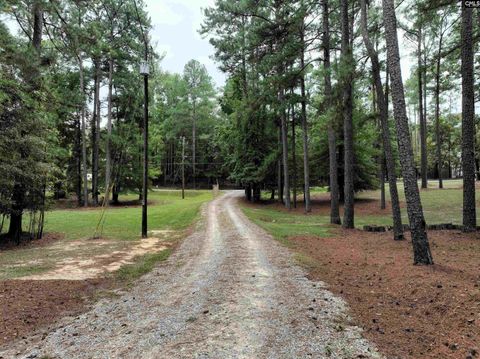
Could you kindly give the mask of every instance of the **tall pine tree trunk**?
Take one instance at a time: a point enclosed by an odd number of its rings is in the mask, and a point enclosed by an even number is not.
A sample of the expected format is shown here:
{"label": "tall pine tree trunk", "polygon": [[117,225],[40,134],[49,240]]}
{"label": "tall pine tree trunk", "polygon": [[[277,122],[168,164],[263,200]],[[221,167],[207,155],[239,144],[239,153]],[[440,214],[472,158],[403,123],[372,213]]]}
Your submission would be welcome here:
{"label": "tall pine tree trunk", "polygon": [[[388,121],[388,110],[387,103],[380,76],[380,66],[377,53],[372,44],[369,37],[367,25],[367,15],[366,0],[361,0],[361,28],[363,37],[372,65],[372,72],[374,79],[377,103],[380,114],[380,121],[382,133],[384,151],[387,168],[388,177],[391,200],[394,235],[394,240],[400,240],[404,238],[399,199],[397,187],[397,180],[392,145],[391,146],[390,131]],[[382,166],[383,168],[383,157],[382,159]],[[382,168],[382,177],[384,172]]]}
{"label": "tall pine tree trunk", "polygon": [[344,141],[344,166],[345,170],[344,181],[344,196],[345,194],[343,228],[354,228],[354,159],[353,136],[353,120],[352,116],[353,106],[352,91],[353,73],[353,64],[352,53],[350,43],[350,30],[349,23],[348,0],[341,0],[342,43],[341,47],[343,70],[344,71],[342,84],[343,90],[343,107]]}
{"label": "tall pine tree trunk", "polygon": [[462,159],[463,181],[463,221],[464,231],[472,231],[476,229],[475,175],[475,121],[474,92],[474,57],[472,27],[473,9],[462,6],[462,11],[461,15],[462,21],[462,32],[461,63],[462,85]]}
{"label": "tall pine tree trunk", "polygon": [[386,201],[385,180],[385,159],[384,150],[382,147],[381,154],[379,157],[380,162],[379,167],[379,174],[381,198],[380,199],[380,207],[382,210],[386,209]]}
{"label": "tall pine tree trunk", "polygon": [[[338,174],[337,151],[335,126],[336,116],[331,112],[331,118],[328,122],[328,136],[329,158],[329,171],[330,193],[331,197],[330,202],[330,223],[335,224],[341,224],[341,220],[339,212],[339,198],[340,198],[338,182]],[[329,13],[329,5],[328,0],[323,0],[323,12],[322,16],[323,28],[322,43],[324,59],[323,65],[324,69],[324,89],[325,95],[324,108],[326,112],[330,109],[332,97],[332,91],[330,69],[330,36]]]}
{"label": "tall pine tree trunk", "polygon": [[294,105],[291,105],[292,133],[292,165],[293,181],[292,185],[293,199],[293,207],[297,209],[297,173],[296,152],[296,142],[295,125],[296,127],[295,118],[295,110]]}
{"label": "tall pine tree trunk", "polygon": [[[380,145],[383,140],[383,134],[384,133],[380,132],[379,139],[379,144],[375,147],[379,149],[378,159],[377,157],[378,167],[378,177],[380,184],[380,209],[382,210],[386,209],[385,181],[385,151],[384,146]],[[376,96],[375,80],[372,75],[373,84],[372,82],[372,111],[375,115],[378,112],[377,107],[378,102]],[[376,121],[376,125],[380,131],[382,130],[380,118]],[[375,49],[376,53],[378,51]],[[373,69],[372,72],[373,75]]]}
{"label": "tall pine tree trunk", "polygon": [[423,78],[422,50],[422,29],[420,24],[418,31],[418,46],[417,50],[418,62],[418,87],[419,109],[420,135],[420,141],[421,163],[420,165],[421,169],[421,187],[426,189],[428,185],[427,174],[427,156],[426,133],[427,132],[426,119],[424,109]]}
{"label": "tall pine tree trunk", "polygon": [[96,206],[98,205],[98,194],[99,192],[98,188],[99,180],[98,182],[99,162],[99,151],[100,129],[100,102],[99,98],[100,84],[100,63],[98,59],[94,59],[94,95],[93,114],[91,126],[92,146],[92,197],[93,205]]}
{"label": "tall pine tree trunk", "polygon": [[41,44],[42,43],[43,25],[44,25],[43,16],[44,11],[43,10],[42,1],[38,0],[34,0],[32,11],[33,15],[33,27],[32,46],[40,56]]}
{"label": "tall pine tree trunk", "polygon": [[440,132],[440,75],[441,59],[441,55],[443,36],[443,31],[439,38],[439,44],[436,63],[435,83],[435,129],[436,151],[436,164],[438,176],[439,184],[439,188],[442,189],[443,188],[442,169],[441,143]]}
{"label": "tall pine tree trunk", "polygon": [[277,162],[277,183],[278,199],[280,203],[284,203],[283,189],[282,172],[282,137],[281,124],[279,124],[278,131],[278,143],[279,153],[280,155]]}
{"label": "tall pine tree trunk", "polygon": [[[309,162],[308,139],[308,126],[307,117],[306,102],[305,79],[305,72],[303,71],[300,79],[301,95],[301,117],[303,140],[303,157],[304,179],[304,203],[305,213],[311,212],[310,185],[310,175]],[[304,69],[305,65],[305,48],[304,33],[305,29],[303,24],[302,28],[301,37],[302,44],[301,61],[301,68]]]}
{"label": "tall pine tree trunk", "polygon": [[287,127],[287,123],[286,113],[284,108],[285,100],[284,88],[282,87],[279,91],[280,118],[281,120],[281,135],[282,151],[283,173],[283,181],[285,202],[285,206],[287,209],[291,209],[290,187],[289,182],[288,150]]}
{"label": "tall pine tree trunk", "polygon": [[196,189],[196,100],[194,97],[193,102],[193,113],[192,122],[193,120],[192,129],[192,160],[193,180],[193,188]]}
{"label": "tall pine tree trunk", "polygon": [[81,163],[82,155],[82,144],[81,137],[82,137],[80,116],[78,113],[74,123],[75,127],[74,154],[75,168],[75,191],[76,193],[78,206],[82,206],[82,161]]}
{"label": "tall pine tree trunk", "polygon": [[391,88],[394,111],[394,116],[396,124],[398,146],[403,176],[408,215],[410,224],[415,264],[433,264],[433,260],[431,254],[426,231],[426,224],[424,218],[414,165],[414,161],[405,102],[404,91],[400,63],[400,59],[397,34],[397,26],[394,2],[393,0],[383,0],[383,12],[386,37],[388,66],[391,78]]}
{"label": "tall pine tree trunk", "polygon": [[109,60],[108,89],[108,99],[107,122],[107,129],[106,152],[105,177],[105,198],[107,204],[110,200],[111,172],[111,145],[112,123],[112,116],[113,78],[113,60],[111,57]]}
{"label": "tall pine tree trunk", "polygon": [[10,219],[9,228],[7,235],[10,240],[13,240],[17,243],[19,243],[21,238],[22,232],[22,228],[23,212],[25,205],[25,189],[23,185],[19,182],[14,185],[12,197],[13,204],[12,207],[12,211],[10,215]]}
{"label": "tall pine tree trunk", "polygon": [[84,207],[88,207],[88,189],[87,166],[87,143],[86,145],[87,138],[86,129],[85,108],[84,97],[85,93],[84,78],[84,73],[83,60],[81,56],[82,55],[78,55],[79,69],[80,84],[81,98],[81,107],[80,111],[81,117],[81,130],[82,152],[82,163],[83,197],[83,203]]}

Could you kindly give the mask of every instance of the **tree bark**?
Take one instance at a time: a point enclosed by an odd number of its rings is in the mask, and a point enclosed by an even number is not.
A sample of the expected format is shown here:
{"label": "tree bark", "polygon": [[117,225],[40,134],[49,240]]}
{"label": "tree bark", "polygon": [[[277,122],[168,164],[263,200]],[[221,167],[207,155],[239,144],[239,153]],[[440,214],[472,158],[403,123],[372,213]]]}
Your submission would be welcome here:
{"label": "tree bark", "polygon": [[435,129],[436,151],[436,164],[438,176],[439,184],[439,188],[442,189],[443,188],[442,169],[441,143],[440,132],[440,79],[441,55],[443,36],[444,34],[442,30],[439,39],[439,43],[436,64],[435,83],[436,81],[435,90]]}
{"label": "tree bark", "polygon": [[[118,186],[116,185],[114,185],[112,189],[112,201],[114,205],[118,205],[119,203],[119,195]],[[141,195],[140,196],[141,198]]]}
{"label": "tree bark", "polygon": [[291,106],[292,129],[292,165],[293,181],[292,185],[293,199],[293,207],[297,209],[297,173],[296,152],[296,148],[295,119],[295,112],[294,105]]}
{"label": "tree bark", "polygon": [[[385,151],[384,147],[380,144],[383,140],[383,136],[381,131],[378,140],[379,144],[375,147],[379,149],[379,152],[377,160],[378,164],[378,177],[380,185],[380,209],[382,210],[386,209],[385,181],[386,172],[385,169]],[[373,81],[372,86],[372,111],[377,119],[377,103],[375,83],[374,77],[372,76]],[[376,120],[376,125],[380,131],[382,129],[379,117],[377,122]],[[377,52],[376,48],[374,52]],[[373,69],[372,72],[373,75]]]}
{"label": "tree bark", "polygon": [[400,59],[397,34],[397,26],[394,2],[393,0],[382,0],[385,31],[386,31],[387,58],[391,81],[391,90],[397,134],[397,138],[405,190],[405,194],[407,205],[407,210],[410,224],[415,264],[433,264],[433,260],[430,251],[421,201],[416,176],[407,115],[406,114],[406,109],[403,84],[400,63]]}
{"label": "tree bark", "polygon": [[85,108],[84,97],[85,93],[84,78],[84,73],[83,60],[81,56],[82,55],[78,55],[79,68],[80,88],[82,100],[81,101],[81,107],[80,111],[81,115],[81,125],[82,147],[82,166],[83,188],[83,203],[84,207],[88,207],[88,189],[87,166],[87,143],[86,145],[87,138],[86,129]]}
{"label": "tree bark", "polygon": [[280,157],[279,155],[277,170],[277,182],[278,198],[279,202],[284,203],[284,198],[283,194],[284,194],[283,190],[282,171],[282,152],[283,154],[282,147],[282,137],[281,124],[280,124],[278,132],[278,142]]}
{"label": "tree bark", "polygon": [[75,167],[75,182],[77,201],[79,206],[83,205],[82,204],[82,161],[81,163],[82,155],[82,143],[81,139],[82,135],[81,126],[81,121],[78,116],[75,120],[75,133],[74,148],[75,146],[73,157],[74,155]]}
{"label": "tree bark", "polygon": [[354,228],[354,159],[353,136],[353,123],[352,112],[353,108],[352,93],[352,88],[353,76],[352,72],[353,64],[352,53],[350,43],[349,17],[348,6],[348,0],[341,0],[342,39],[341,51],[344,68],[342,69],[346,72],[343,77],[343,113],[344,135],[344,165],[345,169],[344,182],[344,193],[345,195],[343,228]]}
{"label": "tree bark", "polygon": [[18,183],[14,184],[12,199],[13,203],[12,207],[12,211],[10,215],[10,220],[9,229],[7,235],[10,240],[13,240],[17,243],[19,243],[22,235],[22,228],[23,212],[25,205],[25,189],[22,184]]}
{"label": "tree bark", "polygon": [[43,8],[40,0],[36,0],[33,4],[33,10],[32,8],[33,16],[33,28],[32,45],[37,52],[40,53],[41,49],[42,38],[43,30]]}
{"label": "tree bark", "polygon": [[100,130],[100,84],[100,63],[97,58],[94,62],[94,94],[93,115],[91,127],[92,135],[92,198],[94,206],[98,206],[98,196],[99,192],[98,188],[99,156]]}
{"label": "tree bark", "polygon": [[279,103],[281,108],[280,112],[281,122],[281,131],[282,149],[283,171],[283,179],[285,202],[285,207],[290,210],[291,208],[290,188],[289,183],[289,177],[288,154],[288,147],[286,115],[285,109],[283,108],[285,101],[284,87],[281,87],[279,93]]}
{"label": "tree bark", "polygon": [[261,196],[261,189],[259,184],[258,183],[254,183],[252,189],[252,200],[255,204],[256,203],[260,202]]}
{"label": "tree bark", "polygon": [[105,198],[107,204],[110,199],[111,174],[111,145],[112,123],[112,103],[113,81],[113,60],[111,57],[109,60],[108,89],[108,99],[107,122],[107,129],[106,152],[105,179]]}
{"label": "tree bark", "polygon": [[473,9],[462,6],[462,11],[461,15],[462,21],[462,32],[461,63],[462,85],[462,160],[463,182],[463,226],[465,232],[476,230],[475,176],[475,123],[474,92],[474,56],[472,32],[473,23],[472,25]]}
{"label": "tree bark", "polygon": [[[382,133],[384,154],[386,163],[391,200],[394,235],[394,240],[399,240],[404,239],[403,229],[401,217],[400,203],[398,194],[395,164],[390,136],[390,131],[388,121],[388,105],[381,80],[380,73],[380,66],[377,53],[372,44],[369,37],[367,25],[367,15],[366,0],[361,0],[361,29],[364,42],[372,64],[372,72],[374,79],[377,103],[380,116],[380,121]],[[381,171],[383,184],[384,180],[383,155],[382,158],[382,167]],[[385,196],[384,189],[383,190],[383,197]]]}
{"label": "tree bark", "polygon": [[252,197],[252,190],[251,185],[250,183],[246,185],[245,190],[245,196],[247,200],[247,201],[251,201]]}
{"label": "tree bark", "polygon": [[384,151],[382,148],[382,153],[380,156],[379,175],[381,196],[380,201],[380,207],[382,210],[386,209],[386,201],[385,180],[385,158]]}
{"label": "tree bark", "polygon": [[[300,79],[301,95],[301,119],[303,139],[303,156],[304,178],[304,205],[305,213],[311,212],[310,185],[309,153],[308,146],[308,126],[306,104],[305,77],[305,74],[303,71]],[[300,65],[303,70],[305,67],[305,43],[304,39],[305,31],[304,25],[303,23],[301,34],[302,48],[300,61],[301,61]]]}
{"label": "tree bark", "polygon": [[192,160],[193,180],[193,189],[196,189],[196,98],[194,98],[193,101],[193,115],[192,122],[193,120],[192,129]]}
{"label": "tree bark", "polygon": [[420,163],[421,171],[421,188],[427,188],[428,184],[427,173],[427,155],[426,134],[427,130],[426,125],[426,119],[424,110],[423,93],[423,87],[422,82],[423,75],[422,52],[422,29],[420,24],[418,31],[418,47],[417,51],[418,61],[418,88],[419,106],[420,138],[421,164]]}
{"label": "tree bark", "polygon": [[[333,123],[337,116],[332,115],[331,119],[328,123],[328,136],[329,158],[329,167],[330,197],[330,223],[335,224],[341,224],[341,220],[339,212],[339,199],[338,174],[337,151],[335,127]],[[324,59],[323,63],[324,71],[324,89],[325,95],[324,108],[326,112],[330,109],[332,92],[330,69],[330,36],[329,13],[329,4],[328,0],[323,0],[323,11],[322,15],[323,29],[322,39],[323,55]]]}

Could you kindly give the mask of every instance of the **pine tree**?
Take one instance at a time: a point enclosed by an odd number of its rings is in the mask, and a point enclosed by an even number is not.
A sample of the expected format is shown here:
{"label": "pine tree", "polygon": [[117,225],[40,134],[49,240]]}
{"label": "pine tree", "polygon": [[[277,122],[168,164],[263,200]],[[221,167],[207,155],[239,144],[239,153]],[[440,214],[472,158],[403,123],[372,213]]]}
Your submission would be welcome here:
{"label": "pine tree", "polygon": [[[333,122],[337,117],[332,115],[328,125],[329,168],[330,190],[330,223],[335,224],[341,224],[341,220],[339,212],[339,199],[340,197],[338,185],[338,176],[337,153],[336,136],[335,127]],[[329,0],[323,0],[323,13],[322,11],[323,24],[322,45],[323,49],[324,87],[325,96],[324,107],[325,111],[329,110],[332,99],[331,73],[330,64],[330,45]]]}
{"label": "pine tree", "polygon": [[[393,226],[395,240],[400,240],[404,238],[399,199],[397,187],[397,179],[395,167],[395,162],[391,143],[388,119],[388,110],[380,74],[380,64],[378,59],[378,55],[370,40],[367,25],[367,8],[365,0],[360,0],[361,8],[361,28],[364,42],[372,64],[372,72],[374,79],[374,86],[376,93],[376,99],[379,111],[381,128],[382,132],[383,146],[387,168],[388,177],[392,208]],[[381,171],[382,178],[383,183],[383,171]]]}
{"label": "pine tree", "polygon": [[462,19],[461,35],[461,64],[462,86],[462,159],[463,181],[463,222],[464,232],[472,231],[476,229],[476,213],[475,190],[475,134],[474,79],[473,50],[473,9],[462,6],[461,21]]}
{"label": "pine tree", "polygon": [[400,65],[400,61],[397,34],[397,22],[395,12],[394,0],[382,0],[386,42],[387,44],[387,58],[391,80],[392,101],[393,103],[398,145],[407,205],[407,209],[410,225],[414,257],[414,264],[434,264],[430,251],[421,201],[417,183],[416,174],[413,159],[413,154],[406,110],[404,90]]}
{"label": "pine tree", "polygon": [[352,94],[353,88],[353,74],[354,68],[352,52],[350,40],[349,4],[348,0],[341,0],[340,8],[341,14],[342,39],[341,48],[342,71],[344,71],[342,78],[343,96],[343,107],[344,147],[344,169],[345,173],[344,178],[344,211],[343,228],[354,228],[354,174],[353,121],[352,117],[353,105],[353,98]]}

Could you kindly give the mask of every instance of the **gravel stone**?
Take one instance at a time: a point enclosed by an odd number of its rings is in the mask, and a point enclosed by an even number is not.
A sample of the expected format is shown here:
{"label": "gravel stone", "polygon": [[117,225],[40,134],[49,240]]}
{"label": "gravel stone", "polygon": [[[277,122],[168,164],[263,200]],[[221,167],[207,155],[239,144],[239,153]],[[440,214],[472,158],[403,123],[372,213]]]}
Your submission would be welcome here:
{"label": "gravel stone", "polygon": [[[66,319],[43,339],[37,336],[13,344],[0,352],[0,358],[32,358],[46,356],[50,358],[156,358],[253,358],[257,359],[302,358],[382,358],[374,346],[362,337],[360,328],[349,325],[348,309],[344,301],[329,292],[325,283],[309,281],[303,269],[296,265],[291,252],[274,240],[263,230],[249,221],[235,203],[242,195],[242,191],[231,191],[203,207],[203,218],[196,232],[185,239],[172,256],[138,281],[132,289],[117,298],[100,301],[88,312],[76,318]],[[324,298],[324,301],[316,301],[311,298]],[[314,311],[315,317],[305,315]]]}

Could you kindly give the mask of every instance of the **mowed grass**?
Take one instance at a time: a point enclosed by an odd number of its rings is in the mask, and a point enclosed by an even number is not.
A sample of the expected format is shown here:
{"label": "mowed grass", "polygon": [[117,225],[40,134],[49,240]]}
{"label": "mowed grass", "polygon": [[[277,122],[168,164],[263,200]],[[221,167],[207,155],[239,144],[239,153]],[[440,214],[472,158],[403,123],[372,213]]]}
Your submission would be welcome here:
{"label": "mowed grass", "polygon": [[[332,227],[329,223],[329,216],[316,214],[305,215],[301,213],[287,212],[277,209],[269,205],[264,205],[253,207],[244,205],[243,210],[248,217],[255,223],[266,230],[283,243],[289,245],[288,237],[307,235],[313,235],[322,237],[330,235]],[[438,182],[430,179],[428,188],[420,191],[426,222],[430,224],[449,223],[462,224],[462,206],[463,196],[461,180],[444,180],[444,189],[438,189]],[[392,219],[389,211],[385,211],[385,214],[377,215],[369,215],[355,214],[355,225],[358,229],[366,225],[392,225]],[[380,205],[380,190],[366,191],[356,194],[356,198],[362,200],[378,201],[372,202],[372,206]],[[403,183],[399,180],[398,185],[400,201],[405,202]],[[314,187],[311,195],[326,193],[326,187]],[[403,223],[408,224],[406,204],[402,204],[402,213]],[[386,188],[386,198],[390,201],[389,188],[387,183]],[[298,205],[302,206],[302,196],[300,192]]]}
{"label": "mowed grass", "polygon": [[250,207],[243,207],[244,212],[248,218],[271,234],[276,239],[288,246],[290,245],[288,238],[294,236],[308,235],[323,236],[327,236],[330,234],[328,226],[329,220],[326,216],[307,216],[300,214],[288,213],[274,209],[265,207],[254,208]]}
{"label": "mowed grass", "polygon": [[149,272],[154,268],[156,264],[165,260],[169,257],[172,252],[171,248],[155,253],[150,253],[139,257],[134,263],[125,265],[120,268],[115,274],[115,278],[122,281],[127,282],[131,282],[136,279]]}
{"label": "mowed grass", "polygon": [[[444,180],[444,189],[438,189],[438,181],[430,180],[427,189],[421,189],[420,192],[425,219],[428,224],[450,223],[457,224],[462,224],[462,215],[463,199],[462,180]],[[392,221],[390,214],[383,216],[376,216],[358,217],[358,225],[371,224],[386,225],[390,225]],[[377,191],[366,191],[358,194],[356,198],[379,200],[381,191]],[[405,202],[403,183],[399,180],[398,186],[400,201]],[[406,203],[402,209],[402,218],[404,223],[408,223]],[[386,190],[386,199],[390,201],[389,187],[387,183]],[[477,206],[480,202],[477,196]]]}
{"label": "mowed grass", "polygon": [[[200,206],[207,201],[212,199],[212,191],[186,191],[186,198],[182,200],[180,191],[151,191],[148,199],[153,202],[148,208],[148,230],[182,230],[191,225],[198,215]],[[59,210],[54,210],[47,213],[45,221],[45,231],[63,233],[69,239],[78,239],[92,237],[99,222],[102,214],[102,209],[92,209]],[[104,238],[111,238],[125,240],[134,240],[139,238],[141,234],[141,206],[127,207],[110,207],[105,212],[104,225],[100,229]],[[139,196],[120,196],[121,201],[133,200]]]}
{"label": "mowed grass", "polygon": [[[141,242],[141,206],[108,207],[104,215],[105,219],[101,235],[103,243],[88,240],[93,237],[96,228],[102,214],[102,209],[98,208],[62,209],[53,210],[46,213],[45,226],[45,233],[61,233],[65,238],[47,246],[19,248],[0,252],[0,280],[5,280],[43,273],[53,269],[66,260],[87,260],[94,257],[119,251],[128,251]],[[169,231],[162,234],[153,232],[152,236],[161,238],[168,243],[172,244],[184,235],[185,230],[195,222],[199,215],[201,205],[213,198],[211,191],[186,191],[186,198],[182,200],[180,191],[150,191],[149,198],[148,225],[149,231]],[[170,247],[164,250],[137,256],[132,264],[122,266],[113,276],[117,279],[129,282],[150,271],[157,263],[166,259],[173,252]],[[133,195],[125,195],[120,197],[120,201],[129,201],[139,198]],[[69,246],[69,242],[77,241],[81,240],[82,246]]]}

